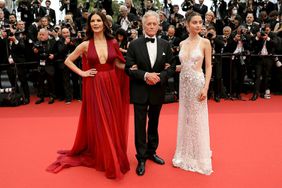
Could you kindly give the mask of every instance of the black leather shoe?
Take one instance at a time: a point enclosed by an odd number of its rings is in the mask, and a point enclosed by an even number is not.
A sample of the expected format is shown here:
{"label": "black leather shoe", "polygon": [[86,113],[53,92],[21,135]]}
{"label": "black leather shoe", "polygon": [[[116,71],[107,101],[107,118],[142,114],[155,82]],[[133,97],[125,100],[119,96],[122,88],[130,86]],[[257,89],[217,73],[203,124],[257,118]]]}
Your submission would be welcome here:
{"label": "black leather shoe", "polygon": [[145,161],[139,161],[136,169],[136,173],[139,177],[140,176],[144,175],[145,171]]}
{"label": "black leather shoe", "polygon": [[42,98],[38,99],[35,103],[36,104],[40,104],[44,102],[44,98]]}
{"label": "black leather shoe", "polygon": [[216,96],[215,95],[214,99],[216,102],[220,102],[220,97]]}
{"label": "black leather shoe", "polygon": [[165,161],[155,154],[152,155],[147,158],[158,164],[163,165],[165,164]]}
{"label": "black leather shoe", "polygon": [[53,104],[54,102],[54,98],[51,97],[48,103],[49,104]]}
{"label": "black leather shoe", "polygon": [[30,103],[30,99],[29,98],[25,98],[24,100],[24,104],[29,104]]}
{"label": "black leather shoe", "polygon": [[253,101],[257,100],[258,96],[258,94],[253,94],[253,96],[249,99]]}

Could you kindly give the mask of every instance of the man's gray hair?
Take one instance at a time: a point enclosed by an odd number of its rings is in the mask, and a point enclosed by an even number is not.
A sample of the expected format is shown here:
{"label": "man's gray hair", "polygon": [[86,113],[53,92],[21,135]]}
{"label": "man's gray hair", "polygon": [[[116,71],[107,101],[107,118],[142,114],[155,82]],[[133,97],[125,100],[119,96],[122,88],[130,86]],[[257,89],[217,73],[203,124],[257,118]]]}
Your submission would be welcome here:
{"label": "man's gray hair", "polygon": [[158,25],[160,22],[159,14],[157,12],[149,10],[150,11],[148,11],[143,15],[142,22],[143,27],[144,26],[146,21],[148,17],[153,16],[157,18]]}

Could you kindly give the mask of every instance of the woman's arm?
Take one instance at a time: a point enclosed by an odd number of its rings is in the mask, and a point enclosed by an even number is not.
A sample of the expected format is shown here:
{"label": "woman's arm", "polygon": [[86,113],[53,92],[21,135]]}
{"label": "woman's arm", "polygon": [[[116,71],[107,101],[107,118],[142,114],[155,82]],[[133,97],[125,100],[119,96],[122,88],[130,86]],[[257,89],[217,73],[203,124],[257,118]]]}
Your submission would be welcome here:
{"label": "woman's arm", "polygon": [[125,63],[123,63],[118,59],[116,59],[115,62],[116,67],[117,67],[122,70],[126,69],[125,68]]}
{"label": "woman's arm", "polygon": [[211,77],[212,73],[212,60],[211,45],[209,40],[205,40],[204,57],[205,55],[205,84],[204,88],[208,90]]}
{"label": "woman's arm", "polygon": [[74,63],[75,60],[82,55],[82,54],[87,52],[88,45],[88,41],[86,41],[77,46],[76,48],[67,58],[64,63],[64,64],[68,67],[73,71],[79,75],[83,77],[93,76],[97,73],[96,69],[90,69],[86,71],[84,71],[77,67]]}
{"label": "woman's arm", "polygon": [[211,45],[209,40],[207,39],[205,39],[204,42],[204,48],[205,66],[205,84],[201,91],[198,99],[201,101],[205,100],[207,97],[207,93],[209,88],[210,78],[211,80],[212,69],[211,60],[212,56],[211,51]]}

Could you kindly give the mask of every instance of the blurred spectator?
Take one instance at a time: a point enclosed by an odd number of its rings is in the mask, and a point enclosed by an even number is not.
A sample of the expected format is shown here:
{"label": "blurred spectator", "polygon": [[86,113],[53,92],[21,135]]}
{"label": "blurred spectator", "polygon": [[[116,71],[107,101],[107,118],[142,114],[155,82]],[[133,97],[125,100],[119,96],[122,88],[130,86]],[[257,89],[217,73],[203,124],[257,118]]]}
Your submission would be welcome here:
{"label": "blurred spectator", "polygon": [[9,19],[10,12],[9,11],[5,6],[6,6],[6,4],[5,0],[0,0],[0,10],[1,8],[4,13],[5,19]]}
{"label": "blurred spectator", "polygon": [[31,5],[29,1],[27,0],[23,0],[19,1],[17,10],[20,14],[21,20],[25,22],[25,25],[27,29],[30,25],[31,25],[34,20],[33,15],[31,11]]}
{"label": "blurred spectator", "polygon": [[[39,104],[43,102],[44,102],[45,95],[49,97],[49,101],[48,104],[52,104],[54,103],[55,95],[55,88],[54,77],[55,71],[54,64],[53,59],[54,61],[54,48],[55,40],[51,39],[49,39],[49,31],[45,28],[43,28],[39,30],[38,35],[38,40],[34,45],[34,53],[38,55],[38,71],[39,75],[38,80],[38,89],[37,94],[39,98],[35,103],[35,104]],[[47,82],[47,90],[46,92],[45,85],[45,79]]]}
{"label": "blurred spectator", "polygon": [[46,0],[45,2],[46,8],[46,15],[44,16],[47,16],[51,25],[53,26],[56,25],[56,15],[55,10],[50,7],[51,3],[51,2],[50,0]]}
{"label": "blurred spectator", "polygon": [[35,20],[35,19],[44,17],[46,15],[46,11],[44,6],[43,8],[41,5],[41,1],[39,0],[33,0],[31,3],[31,8],[30,10],[33,16],[33,20]]}
{"label": "blurred spectator", "polygon": [[195,3],[193,6],[193,10],[201,14],[203,20],[205,20],[205,15],[208,10],[208,8],[205,4],[204,6],[204,0],[199,0],[199,4]]}
{"label": "blurred spectator", "polygon": [[274,52],[275,47],[274,42],[268,35],[268,34],[263,31],[259,32],[258,32],[253,43],[254,50],[254,54],[261,55],[255,59],[255,83],[253,93],[253,97],[252,95],[251,100],[255,101],[258,97],[261,92],[261,97],[265,97],[263,98],[268,99],[271,97],[270,94],[270,85],[271,73],[271,69],[273,65],[273,58],[274,57],[268,56],[273,54]]}
{"label": "blurred spectator", "polygon": [[119,49],[122,53],[125,58],[126,56],[128,45],[128,34],[124,29],[120,28],[116,31],[115,36],[115,37],[119,45]]}
{"label": "blurred spectator", "polygon": [[131,13],[129,13],[127,7],[125,5],[121,5],[119,9],[120,13],[117,20],[117,24],[119,24],[123,30],[124,29],[126,31],[131,28],[135,21],[136,23],[137,19],[135,15]]}
{"label": "blurred spectator", "polygon": [[[18,64],[15,71],[13,68],[14,74],[17,74],[18,78],[20,82],[21,89],[23,93],[24,100],[24,104],[28,104],[30,101],[30,92],[27,77],[28,72],[25,64],[26,60],[25,56],[27,56],[27,54],[23,52],[27,52],[26,48],[28,47],[28,40],[27,35],[25,31],[25,26],[23,21],[18,21],[20,22],[17,22],[15,33],[11,34],[9,38],[9,64],[13,63]],[[15,77],[13,80],[16,82],[16,75],[14,75]]]}
{"label": "blurred spectator", "polygon": [[56,42],[54,52],[54,58],[56,59],[55,68],[56,86],[57,92],[56,92],[58,100],[65,100],[66,104],[70,104],[72,100],[73,96],[72,97],[73,91],[73,90],[71,86],[71,79],[70,74],[71,76],[70,70],[69,68],[65,66],[64,62],[67,57],[75,48],[75,39],[70,37],[71,36],[70,32],[68,28],[64,27],[61,31],[61,35],[60,39]]}
{"label": "blurred spectator", "polygon": [[276,10],[277,10],[277,9],[276,5],[272,2],[268,0],[264,0],[263,3],[262,1],[260,5],[261,7],[260,11],[267,11],[265,12],[269,15],[271,11]]}
{"label": "blurred spectator", "polygon": [[159,10],[155,7],[154,8],[154,4],[153,0],[147,0],[145,6],[146,7],[144,11],[144,13],[150,10],[155,11]]}
{"label": "blurred spectator", "polygon": [[135,8],[132,0],[125,0],[125,5],[127,8],[129,13],[131,13],[137,16],[137,13],[136,8]]}
{"label": "blurred spectator", "polygon": [[166,33],[170,24],[169,23],[167,20],[166,14],[162,11],[158,11],[159,16],[160,20],[159,32],[161,36],[162,35]]}
{"label": "blurred spectator", "polygon": [[208,26],[205,38],[209,39],[211,44],[212,50],[212,56],[213,54],[212,61],[212,70],[213,77],[212,88],[209,89],[212,90],[213,90],[214,96],[214,100],[219,103],[222,96],[223,91],[222,74],[222,60],[220,56],[217,55],[223,52],[224,44],[223,40],[216,34],[216,30],[213,26],[209,27]]}

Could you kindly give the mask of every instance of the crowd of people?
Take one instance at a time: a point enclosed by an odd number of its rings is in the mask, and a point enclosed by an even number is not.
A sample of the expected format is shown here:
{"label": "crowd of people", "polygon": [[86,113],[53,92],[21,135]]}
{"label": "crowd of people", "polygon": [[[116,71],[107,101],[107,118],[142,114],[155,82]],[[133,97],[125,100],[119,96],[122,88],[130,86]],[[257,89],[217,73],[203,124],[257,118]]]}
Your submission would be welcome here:
{"label": "crowd of people", "polygon": [[[218,102],[223,98],[234,99],[242,99],[242,93],[252,92],[251,100],[255,100],[259,97],[270,99],[272,92],[280,92],[282,88],[281,74],[282,30],[281,0],[274,3],[268,0],[262,1],[247,0],[243,2],[232,0],[227,3],[223,0],[215,1],[210,9],[206,6],[204,0],[195,1],[191,0],[185,0],[180,6],[169,0],[164,2],[163,7],[157,9],[152,0],[144,1],[141,7],[135,7],[131,0],[126,0],[120,6],[116,15],[117,19],[113,20],[112,14],[100,5],[96,6],[107,18],[112,32],[119,44],[121,53],[126,58],[128,45],[134,40],[143,35],[142,16],[149,10],[156,11],[159,15],[160,23],[157,37],[169,41],[173,54],[178,58],[180,42],[186,39],[189,34],[186,29],[184,16],[178,12],[181,8],[184,12],[193,10],[199,13],[203,20],[203,26],[199,36],[209,39],[212,45],[212,57],[213,71],[212,80],[208,95]],[[64,65],[64,61],[68,56],[84,39],[86,35],[86,28],[90,5],[89,0],[84,4],[79,4],[73,11],[71,1],[63,1],[61,10],[66,12],[63,20],[56,20],[56,13],[50,6],[52,1],[46,0],[44,6],[40,0],[27,1],[23,0],[19,2],[17,10],[20,14],[20,19],[6,8],[4,0],[0,0],[0,60],[1,72],[5,69],[12,87],[17,87],[16,73],[20,82],[19,90],[23,92],[25,105],[30,102],[30,80],[37,92],[38,99],[35,104],[43,103],[45,96],[49,98],[48,104],[54,103],[55,99],[65,101],[67,105],[74,99],[81,100],[81,79]],[[179,72],[175,72],[172,83],[167,90],[172,91],[178,99],[179,83]],[[81,57],[74,62],[81,68]],[[37,62],[31,67],[28,62]]]}

